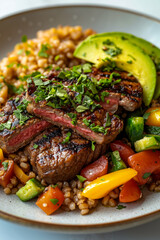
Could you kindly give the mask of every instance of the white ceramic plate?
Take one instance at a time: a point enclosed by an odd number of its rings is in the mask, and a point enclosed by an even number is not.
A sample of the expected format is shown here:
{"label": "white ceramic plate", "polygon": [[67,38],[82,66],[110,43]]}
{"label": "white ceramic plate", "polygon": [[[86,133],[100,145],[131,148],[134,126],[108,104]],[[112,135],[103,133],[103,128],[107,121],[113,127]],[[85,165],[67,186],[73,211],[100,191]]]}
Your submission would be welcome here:
{"label": "white ceramic plate", "polygon": [[[25,34],[30,38],[35,37],[36,32],[41,29],[45,29],[59,25],[80,25],[84,28],[93,28],[98,32],[119,31],[131,33],[148,40],[160,47],[160,21],[144,16],[126,11],[97,6],[84,6],[69,6],[53,7],[25,12],[0,20],[0,59],[10,51],[11,51],[16,43],[20,42],[21,36]],[[34,201],[26,203],[21,202],[16,196],[6,196],[1,189],[0,192],[0,216],[6,219],[43,228],[49,228],[55,231],[63,231],[84,233],[89,231],[96,232],[109,231],[121,229],[140,224],[156,218],[160,215],[160,206],[159,202],[160,198],[160,193],[151,193],[146,190],[144,193],[144,198],[136,203],[128,204],[126,208],[120,211],[115,208],[107,208],[100,206],[92,213],[86,216],[81,216],[78,211],[68,213],[60,211],[51,216],[45,215],[34,203]]]}

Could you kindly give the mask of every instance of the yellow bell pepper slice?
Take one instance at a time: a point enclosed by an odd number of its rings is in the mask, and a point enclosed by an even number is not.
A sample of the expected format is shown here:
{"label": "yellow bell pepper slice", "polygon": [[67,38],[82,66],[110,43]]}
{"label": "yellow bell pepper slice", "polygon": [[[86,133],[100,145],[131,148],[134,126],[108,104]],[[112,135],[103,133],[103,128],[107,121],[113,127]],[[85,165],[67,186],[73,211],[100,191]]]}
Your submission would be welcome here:
{"label": "yellow bell pepper slice", "polygon": [[160,107],[154,107],[150,108],[145,112],[148,113],[150,112],[150,114],[146,122],[146,125],[155,126],[160,126]]}
{"label": "yellow bell pepper slice", "polygon": [[15,163],[14,164],[14,173],[17,178],[23,183],[25,184],[30,178],[29,179],[29,175],[28,177],[19,166]]}
{"label": "yellow bell pepper slice", "polygon": [[3,162],[4,160],[3,150],[0,148],[0,161]]}
{"label": "yellow bell pepper slice", "polygon": [[98,178],[85,187],[82,193],[83,196],[92,199],[99,199],[105,196],[111,191],[121,185],[127,182],[131,179],[137,175],[137,171],[131,168],[127,168],[125,169],[119,170],[105,175]]}

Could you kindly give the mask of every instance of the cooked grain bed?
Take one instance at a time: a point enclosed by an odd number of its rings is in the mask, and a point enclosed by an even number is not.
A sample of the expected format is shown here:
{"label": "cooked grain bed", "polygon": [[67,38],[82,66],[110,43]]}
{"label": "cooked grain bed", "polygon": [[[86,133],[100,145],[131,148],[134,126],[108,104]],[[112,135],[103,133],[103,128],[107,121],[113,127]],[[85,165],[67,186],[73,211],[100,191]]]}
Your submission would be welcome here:
{"label": "cooked grain bed", "polygon": [[35,71],[38,71],[45,74],[52,68],[59,67],[72,67],[73,65],[77,65],[84,62],[73,57],[73,53],[77,45],[88,36],[96,32],[91,29],[87,29],[84,32],[80,26],[70,27],[72,26],[64,26],[66,27],[59,26],[59,27],[37,32],[37,38],[27,40],[26,42],[22,42],[16,45],[11,53],[8,54],[8,57],[3,58],[0,63],[0,81],[1,85],[0,94],[0,104],[3,105],[6,101],[9,96],[8,91],[8,87],[3,83],[5,78],[5,82],[13,85],[17,87],[22,86],[20,85],[26,86],[26,81],[21,80],[24,76],[30,74]]}

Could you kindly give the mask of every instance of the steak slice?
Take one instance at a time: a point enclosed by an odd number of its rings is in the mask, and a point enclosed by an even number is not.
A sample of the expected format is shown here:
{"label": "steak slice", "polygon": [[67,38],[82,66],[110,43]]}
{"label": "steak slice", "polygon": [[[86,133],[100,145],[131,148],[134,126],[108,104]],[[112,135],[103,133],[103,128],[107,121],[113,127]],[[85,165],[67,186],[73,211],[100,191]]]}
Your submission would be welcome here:
{"label": "steak slice", "polygon": [[[122,71],[116,71],[112,72],[104,71],[100,71],[99,69],[93,68],[91,73],[87,74],[91,78],[95,78],[98,80],[107,78],[107,79],[111,78],[111,74],[112,76],[113,82],[119,79],[121,79],[121,81],[114,84],[109,85],[107,89],[110,93],[110,95],[105,99],[107,100],[111,98],[116,97],[118,101],[118,105],[123,107],[125,110],[129,111],[133,111],[140,107],[142,103],[143,94],[143,90],[140,84],[134,76],[126,72]],[[109,103],[108,108],[110,105]],[[119,95],[119,100],[118,98]]]}
{"label": "steak slice", "polygon": [[[89,140],[94,141],[99,144],[108,143],[109,143],[114,140],[121,131],[122,131],[123,127],[123,121],[118,118],[117,116],[113,115],[110,116],[110,118],[111,124],[107,127],[105,127],[106,123],[106,111],[102,108],[93,112],[88,114],[86,113],[79,115],[77,113],[77,124],[73,126],[72,120],[65,111],[58,109],[54,109],[50,107],[46,106],[42,107],[38,104],[29,103],[27,110],[31,113],[46,120],[54,125],[70,128],[72,129],[80,135],[85,138]],[[92,122],[90,123],[95,125],[94,130],[91,129],[91,128],[84,124],[83,119],[85,119],[89,122],[90,121]],[[100,130],[98,131],[101,131],[101,126],[103,130],[107,132],[105,133],[96,132],[96,128],[97,126]]]}
{"label": "steak slice", "polygon": [[[110,72],[102,70],[96,68],[92,68],[92,72],[86,73],[87,77],[91,80],[95,79],[99,81],[103,79],[112,79],[112,83],[107,86],[103,86],[103,90],[107,90],[109,92],[109,96],[105,97],[105,101],[100,103],[102,107],[109,112],[115,113],[118,109],[118,106],[122,106],[125,110],[129,111],[133,111],[140,107],[142,103],[143,95],[143,90],[140,84],[136,78],[132,75],[126,72],[122,71],[118,71]],[[71,79],[71,81],[65,78],[63,79],[59,78],[61,71],[58,71],[52,70],[47,78],[51,80],[62,81],[64,85],[69,85],[74,83],[78,80],[76,79]],[[122,80],[118,82],[119,78],[120,79]],[[115,82],[116,82],[116,84],[112,84]]]}
{"label": "steak slice", "polygon": [[[49,184],[55,183],[59,181],[67,181],[72,179],[79,173],[83,166],[88,164],[92,161],[96,160],[101,154],[105,154],[107,148],[107,144],[100,145],[96,144],[94,151],[91,148],[91,142],[83,138],[75,133],[71,130],[67,129],[61,129],[58,127],[54,126],[46,130],[34,139],[25,149],[25,153],[29,156],[30,162],[33,167],[33,169],[38,175],[40,179],[43,179]],[[70,139],[68,143],[63,143],[65,140],[68,132],[72,133],[71,134]]]}
{"label": "steak slice", "polygon": [[[24,95],[22,95],[15,98],[8,100],[6,104],[2,109],[0,112],[0,148],[2,148],[4,152],[8,153],[12,153],[17,151],[20,148],[26,145],[36,136],[42,131],[44,131],[50,125],[47,121],[36,118],[30,115],[25,111],[20,115],[20,119],[18,119],[14,113],[18,106],[22,105],[22,103],[24,99]],[[22,125],[22,121],[24,121],[23,123]]]}
{"label": "steak slice", "polygon": [[[76,82],[75,80],[77,72],[71,72],[72,75],[70,80],[64,81],[56,78],[48,79],[39,76],[31,78],[28,80],[29,85],[27,89],[27,99],[30,103],[28,104],[27,111],[30,113],[48,121],[55,125],[61,126],[73,129],[77,133],[86,138],[99,144],[108,143],[116,138],[116,137],[123,128],[123,123],[118,117],[113,115],[112,112],[108,113],[108,108],[103,106],[102,101],[105,105],[105,99],[110,93],[106,91],[105,87],[103,91],[103,86],[90,80],[85,74],[78,75],[78,79]],[[108,101],[112,101],[111,107],[112,109],[116,107],[119,97],[117,93],[112,93],[112,95]],[[60,71],[59,76],[64,74]],[[100,93],[97,92],[100,88]]]}

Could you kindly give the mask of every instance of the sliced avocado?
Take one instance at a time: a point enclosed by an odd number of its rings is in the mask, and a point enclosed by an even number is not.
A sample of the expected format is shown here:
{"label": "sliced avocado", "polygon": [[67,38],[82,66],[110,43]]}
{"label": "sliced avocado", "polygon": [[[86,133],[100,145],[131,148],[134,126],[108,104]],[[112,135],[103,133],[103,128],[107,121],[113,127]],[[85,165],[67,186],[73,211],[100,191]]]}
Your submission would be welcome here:
{"label": "sliced avocado", "polygon": [[[141,38],[140,38],[128,33],[118,32],[114,32],[110,33],[103,33],[101,34],[92,35],[91,38],[97,38],[97,36],[98,35],[98,37],[104,37],[110,35],[117,35],[123,39],[125,40],[129,40],[131,43],[135,44],[143,49],[145,53],[147,53],[152,59],[155,64],[157,71],[160,71],[160,49],[151,43]],[[154,99],[157,99],[160,95],[160,76],[157,76],[157,82],[154,95]]]}
{"label": "sliced avocado", "polygon": [[143,89],[143,100],[146,106],[148,106],[152,100],[155,89],[156,83],[156,69],[154,64],[151,58],[139,47],[131,43],[127,40],[123,40],[122,38],[117,35],[110,35],[102,37],[89,37],[81,43],[76,49],[74,53],[75,57],[83,59],[92,63],[98,68],[108,63],[108,59],[112,61],[115,61],[117,66],[122,69],[131,73],[137,78],[141,85]]}

